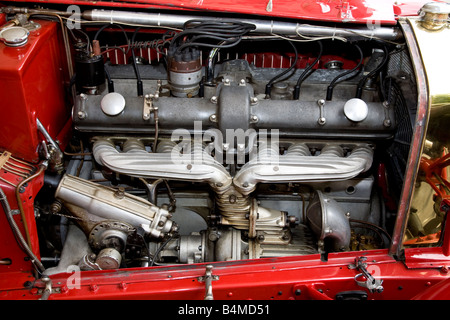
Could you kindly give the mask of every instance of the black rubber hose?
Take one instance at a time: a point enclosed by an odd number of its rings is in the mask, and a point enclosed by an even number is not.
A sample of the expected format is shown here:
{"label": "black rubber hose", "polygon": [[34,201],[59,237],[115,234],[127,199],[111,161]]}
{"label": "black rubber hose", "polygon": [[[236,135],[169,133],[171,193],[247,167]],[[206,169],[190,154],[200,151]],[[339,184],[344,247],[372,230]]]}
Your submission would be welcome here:
{"label": "black rubber hose", "polygon": [[108,91],[109,93],[114,92],[114,82],[111,78],[110,74],[106,66],[105,64],[104,69],[107,78],[108,86]]}
{"label": "black rubber hose", "polygon": [[[253,24],[249,24],[232,21],[214,21],[190,20],[184,24],[184,30],[173,37],[169,47],[169,54],[174,55],[177,51],[178,53],[185,48],[192,46],[197,46],[215,48],[227,48],[235,46],[242,40],[242,36],[256,28]],[[226,42],[223,44],[212,44],[211,40]],[[208,40],[203,42],[196,41],[202,38]],[[182,39],[182,43],[178,44],[178,39]]]}
{"label": "black rubber hose", "polygon": [[152,260],[150,264],[150,268],[151,267],[155,264],[155,261],[160,252],[164,249],[164,248],[174,237],[175,236],[171,236],[160,246],[159,246],[157,250],[153,256]]}
{"label": "black rubber hose", "polygon": [[[135,48],[131,49],[133,61],[133,65],[135,72],[137,80],[137,95],[139,96],[143,96],[143,83],[141,79],[140,73],[136,62],[136,58],[134,49]],[[134,32],[132,38],[131,43],[134,43],[136,35],[141,28],[142,27],[138,27]]]}
{"label": "black rubber hose", "polygon": [[332,99],[333,91],[334,87],[338,82],[338,80],[349,74],[350,74],[356,70],[361,66],[363,59],[363,53],[361,49],[358,45],[355,44],[355,46],[359,53],[360,57],[360,59],[357,65],[352,69],[342,73],[333,79],[329,86],[328,85],[326,99],[327,101],[331,101]]}
{"label": "black rubber hose", "polygon": [[315,61],[310,65],[306,67],[304,71],[299,78],[294,88],[293,97],[294,100],[298,100],[300,95],[300,87],[302,83],[312,72],[310,74],[310,72],[315,65],[319,62],[321,57],[323,53],[323,46],[321,42],[322,41],[318,41],[319,49],[319,53]]}
{"label": "black rubber hose", "polygon": [[376,74],[384,67],[388,60],[389,56],[388,50],[386,46],[383,46],[384,56],[382,62],[373,70],[363,78],[362,78],[358,84],[355,98],[361,98],[362,94],[362,90],[364,85],[368,79],[373,77]]}
{"label": "black rubber hose", "polygon": [[266,96],[270,96],[272,84],[277,80],[287,74],[293,69],[295,68],[298,60],[298,52],[293,42],[289,41],[289,43],[293,48],[295,54],[295,58],[294,61],[289,68],[277,75],[268,82],[266,86],[265,91]]}
{"label": "black rubber hose", "polygon": [[[100,34],[105,28],[109,26],[114,26],[112,25],[119,27],[124,35],[125,39],[127,44],[129,44],[129,40],[126,32],[122,26],[118,24],[110,23],[102,26],[96,33],[93,39],[93,41],[97,40],[97,39]],[[130,47],[128,47],[127,54],[130,48]]]}

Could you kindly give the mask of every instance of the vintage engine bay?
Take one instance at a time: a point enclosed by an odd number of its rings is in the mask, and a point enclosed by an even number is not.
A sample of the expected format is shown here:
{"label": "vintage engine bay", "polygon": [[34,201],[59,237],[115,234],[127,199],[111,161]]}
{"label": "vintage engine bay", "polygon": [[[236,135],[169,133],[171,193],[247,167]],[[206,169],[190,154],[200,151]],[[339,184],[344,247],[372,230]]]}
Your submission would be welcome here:
{"label": "vintage engine bay", "polygon": [[[69,266],[76,265],[83,270],[99,270],[317,254],[325,261],[328,253],[385,248],[389,246],[411,141],[417,101],[415,75],[401,32],[396,26],[384,26],[374,29],[297,23],[232,17],[197,16],[88,9],[75,17],[61,11],[65,24],[78,23],[77,27],[63,29],[62,36],[69,66],[67,90],[70,137],[64,146],[37,112],[39,153],[46,167],[43,185],[34,202],[41,257],[47,275],[66,271]],[[52,10],[3,7],[10,19],[22,14],[42,28],[60,23]],[[38,32],[37,28],[28,32],[30,39]],[[62,37],[59,29],[53,36]]]}

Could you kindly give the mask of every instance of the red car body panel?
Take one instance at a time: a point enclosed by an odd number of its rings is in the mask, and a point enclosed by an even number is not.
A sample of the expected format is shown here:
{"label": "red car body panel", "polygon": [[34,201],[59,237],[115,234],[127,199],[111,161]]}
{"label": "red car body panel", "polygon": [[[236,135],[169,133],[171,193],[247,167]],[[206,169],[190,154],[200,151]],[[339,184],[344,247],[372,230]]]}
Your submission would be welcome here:
{"label": "red car body panel", "polygon": [[[358,272],[347,267],[354,262],[355,254],[330,255],[329,262],[320,262],[320,257],[264,259],[257,261],[245,261],[221,263],[213,263],[213,275],[218,277],[213,283],[214,299],[219,300],[334,300],[339,293],[361,289],[355,285],[354,277]],[[202,300],[205,294],[205,284],[201,279],[205,273],[205,265],[201,264],[187,267],[158,267],[148,270],[131,269],[126,271],[110,272],[105,271],[84,273],[79,283],[74,283],[73,274],[68,273],[62,277],[52,277],[53,287],[58,293],[51,296],[51,299],[140,299],[163,300]],[[381,293],[367,294],[369,300],[402,300],[411,299],[447,278],[447,273],[434,269],[410,270],[402,263],[395,260],[384,251],[367,252],[369,270],[374,276],[383,278],[385,290]],[[29,299],[35,299],[40,297],[46,285],[38,281],[34,289],[19,289],[2,292],[4,298],[14,299],[22,297]],[[77,285],[77,289],[68,289]]]}
{"label": "red car body panel", "polygon": [[[69,111],[64,106],[64,86],[65,80],[63,72],[64,68],[64,52],[58,40],[57,33],[58,26],[53,23],[43,22],[39,32],[32,34],[28,44],[22,48],[13,48],[5,46],[1,48],[0,56],[2,61],[0,75],[1,86],[0,91],[1,96],[5,98],[4,103],[9,113],[0,119],[1,126],[5,128],[0,134],[0,138],[3,142],[3,148],[32,163],[38,162],[39,158],[36,147],[39,138],[37,132],[36,117],[40,120],[49,133],[56,136],[61,131],[69,116]],[[47,95],[50,89],[55,95]],[[38,60],[41,63],[33,63]]]}
{"label": "red car body panel", "polygon": [[[383,279],[384,291],[380,293],[370,293],[367,299],[450,299],[449,289],[450,247],[450,227],[447,223],[441,246],[433,248],[414,248],[404,250],[404,260],[397,257],[400,238],[395,240],[391,249],[329,254],[327,262],[321,261],[319,255],[210,263],[217,279],[212,282],[215,299],[223,300],[246,299],[269,300],[287,299],[292,300],[315,299],[322,300],[335,299],[339,293],[361,289],[354,280],[357,271],[348,267],[360,256],[367,257],[370,272],[376,277]],[[39,141],[36,124],[36,117],[40,119],[51,136],[56,136],[64,145],[70,133],[70,111],[65,108],[63,89],[67,81],[62,72],[64,68],[63,47],[58,41],[58,26],[54,23],[43,21],[39,32],[31,36],[28,44],[22,48],[0,47],[0,91],[3,107],[8,112],[0,118],[0,139],[3,148],[34,164],[38,164],[39,156],[35,147]],[[273,1],[272,6],[266,1],[229,2],[212,0],[172,1],[168,4],[148,1],[118,2],[54,0],[46,3],[105,6],[112,8],[136,8],[195,11],[209,11],[328,22],[369,23],[396,24],[398,16],[415,14],[425,1],[401,3],[390,1],[366,1],[362,0],[344,1]],[[85,271],[79,283],[74,284],[70,273],[53,276],[52,281],[54,292],[49,299],[147,299],[176,300],[203,299],[205,294],[205,282],[201,280],[205,274],[206,263],[186,266],[143,268],[112,271]],[[15,262],[9,265],[0,265],[0,299],[39,299],[46,284],[38,280],[32,289],[29,283],[34,280],[32,267],[16,242],[3,213],[0,217],[0,258],[8,258]],[[43,174],[29,184],[21,196],[28,221],[33,221],[34,215],[33,199],[43,184]],[[35,253],[39,253],[39,241],[35,224],[29,223],[29,228],[32,247]],[[423,107],[419,108],[418,122],[426,120],[427,96],[422,96],[420,100]],[[14,187],[0,180],[1,186],[9,198],[14,198]],[[21,179],[10,173],[0,172],[1,178],[15,184]],[[400,207],[399,215],[403,220],[406,213],[401,211],[411,194],[405,192]],[[411,185],[415,179],[412,172],[404,184]],[[414,153],[421,147],[415,142],[411,147]],[[15,216],[16,221],[23,228],[19,214]],[[395,234],[401,234],[402,225],[398,225]],[[12,210],[17,209],[17,203],[12,203]],[[419,137],[425,133],[419,131],[415,133]],[[425,82],[424,74],[418,78]],[[70,285],[76,285],[76,289],[71,289]]]}

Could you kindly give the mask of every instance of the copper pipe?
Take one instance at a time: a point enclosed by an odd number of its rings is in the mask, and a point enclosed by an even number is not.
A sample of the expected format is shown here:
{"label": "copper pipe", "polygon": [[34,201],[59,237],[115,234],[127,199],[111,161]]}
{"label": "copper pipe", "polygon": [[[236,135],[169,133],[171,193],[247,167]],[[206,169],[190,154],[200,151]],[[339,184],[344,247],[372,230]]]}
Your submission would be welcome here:
{"label": "copper pipe", "polygon": [[63,12],[56,12],[44,10],[30,10],[29,14],[30,16],[35,15],[45,15],[52,16],[56,17],[59,21],[61,28],[62,35],[65,48],[67,61],[68,65],[69,78],[72,78],[73,74],[74,74],[73,65],[70,48],[70,44],[69,44],[67,31],[64,24],[61,14]]}
{"label": "copper pipe", "polygon": [[12,20],[8,22],[0,27],[0,30],[8,28],[13,26],[17,26],[19,24],[17,20],[18,19],[13,19],[15,20]]}
{"label": "copper pipe", "polygon": [[7,180],[2,177],[0,177],[0,180],[14,187],[15,189],[16,187],[16,185],[11,182]]}
{"label": "copper pipe", "polygon": [[[45,267],[41,263],[34,254],[31,249],[27,244],[20,231],[19,228],[12,215],[10,206],[7,197],[0,186],[0,201],[6,216],[13,232],[19,245],[29,257],[31,261],[41,274],[45,271]],[[5,260],[7,259],[3,259],[3,261]]]}
{"label": "copper pipe", "polygon": [[[6,164],[8,165],[16,168],[16,170],[22,170],[23,173],[27,173],[33,168],[27,167],[29,168],[19,165],[12,163],[14,162],[7,161]],[[24,171],[26,172],[23,172]]]}
{"label": "copper pipe", "polygon": [[12,156],[10,156],[10,159],[16,162],[20,163],[29,167],[29,170],[34,169],[34,166],[24,161],[17,159]]}
{"label": "copper pipe", "polygon": [[6,163],[5,163],[3,167],[4,170],[19,176],[25,178],[27,177],[27,174],[18,170],[17,170],[10,166]]}

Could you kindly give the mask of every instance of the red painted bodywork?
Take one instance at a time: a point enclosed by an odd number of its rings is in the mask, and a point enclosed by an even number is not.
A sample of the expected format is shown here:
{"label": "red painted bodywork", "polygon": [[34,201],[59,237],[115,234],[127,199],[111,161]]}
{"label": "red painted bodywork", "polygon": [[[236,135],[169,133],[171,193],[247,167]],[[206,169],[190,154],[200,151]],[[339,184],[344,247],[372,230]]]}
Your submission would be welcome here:
{"label": "red painted bodywork", "polygon": [[[406,249],[404,260],[397,258],[399,242],[394,242],[394,249],[336,253],[330,254],[324,263],[318,255],[213,263],[213,274],[219,277],[213,282],[214,298],[221,300],[248,299],[276,300],[281,299],[317,299],[322,300],[335,299],[337,294],[344,291],[363,290],[354,280],[357,271],[348,267],[358,256],[368,257],[368,269],[375,277],[383,279],[384,291],[380,293],[370,293],[368,299],[449,299],[450,235],[448,223],[440,247]],[[38,161],[37,147],[41,138],[37,133],[36,116],[40,119],[52,137],[66,138],[70,129],[69,113],[65,106],[63,69],[65,69],[62,42],[58,42],[58,24],[40,20],[42,28],[31,36],[28,44],[23,48],[8,48],[0,43],[0,91],[4,113],[0,120],[1,127],[0,136],[1,148],[12,152],[16,156],[34,163]],[[49,299],[153,299],[170,300],[204,299],[205,284],[199,277],[204,276],[206,263],[195,265],[130,269],[111,271],[90,271],[82,273],[79,283],[74,283],[72,272],[51,276],[54,292]],[[423,2],[393,5],[391,1],[370,1],[374,7],[369,8],[366,1],[287,1],[280,3],[274,1],[272,11],[267,10],[267,1],[230,2],[226,1],[173,1],[168,5],[146,1],[122,2],[95,2],[59,0],[51,3],[160,9],[206,10],[302,19],[340,22],[344,21],[363,23],[374,20],[390,24],[396,23],[396,15],[416,13]],[[0,217],[0,259],[9,258],[14,262],[10,265],[0,265],[0,299],[39,299],[45,284],[39,279],[31,289],[24,283],[34,280],[31,264],[17,244],[3,213]],[[44,181],[41,175],[30,183],[23,194],[26,216],[29,221],[34,221],[33,199]],[[39,255],[36,225],[29,223],[34,253]],[[426,118],[426,97],[420,96],[419,122]],[[0,181],[2,188],[10,199],[14,199],[14,188]],[[20,180],[1,172],[2,177],[17,184]],[[352,13],[353,19],[343,18],[342,12]],[[426,86],[423,78],[419,78],[419,86]],[[331,8],[329,12],[324,12],[324,3]],[[419,147],[416,142],[411,148],[418,152]],[[413,176],[407,176],[408,182],[412,184]],[[17,204],[12,202],[12,209],[17,209]],[[21,224],[20,218],[16,214],[17,223]],[[411,197],[410,193],[405,193],[404,198]],[[398,224],[396,233],[403,227]],[[416,138],[424,132],[418,132]]]}
{"label": "red painted bodywork", "polygon": [[[337,293],[363,289],[355,284],[354,278],[358,271],[348,268],[354,261],[356,253],[330,254],[328,262],[321,262],[319,255],[299,257],[213,263],[213,274],[219,278],[213,281],[214,298],[218,300],[244,300],[248,299],[259,300],[324,300],[335,299]],[[62,293],[52,295],[50,299],[132,299],[179,300],[204,299],[205,283],[198,278],[205,275],[205,264],[198,265],[175,267],[157,267],[150,269],[130,269],[123,271],[94,271],[84,272],[78,284],[70,277],[74,274],[68,273],[52,277],[53,287]],[[376,250],[364,253],[368,260],[368,270],[378,277],[382,278],[385,289],[382,293],[368,293],[368,299],[383,300],[401,300],[410,299],[418,295],[426,289],[446,279],[447,273],[434,269],[408,270],[404,264],[397,261],[388,255],[386,250]],[[3,298],[15,299],[23,296],[28,299],[39,299],[44,283],[36,282],[37,288],[0,292]]]}
{"label": "red painted bodywork", "polygon": [[[38,145],[44,138],[38,131],[36,121],[37,117],[50,134],[64,144],[67,140],[67,128],[66,123],[70,116],[65,97],[66,68],[64,52],[59,35],[59,26],[55,23],[47,21],[39,21],[41,29],[31,32],[27,45],[19,48],[8,47],[0,43],[0,92],[3,115],[0,119],[0,151],[10,151],[15,158],[31,163],[39,163]],[[25,281],[34,281],[33,268],[27,256],[19,246],[12,232],[5,215],[0,214],[0,259],[8,259],[13,262],[8,265],[0,265],[0,287],[5,290],[21,287]],[[43,173],[25,185],[20,195],[29,232],[32,249],[35,255],[39,258],[39,242],[35,220],[34,199],[43,184]],[[23,235],[24,225],[19,213],[15,193],[15,187],[1,180],[1,187],[9,200],[11,208],[15,213],[13,216]],[[13,173],[1,170],[0,174],[1,178],[16,186],[24,179]]]}
{"label": "red painted bodywork", "polygon": [[59,133],[69,117],[69,111],[66,106],[64,80],[65,82],[64,71],[66,67],[64,63],[64,49],[61,45],[62,41],[57,37],[59,28],[57,24],[45,21],[40,21],[41,26],[39,30],[30,33],[29,42],[23,47],[17,48],[0,45],[0,95],[2,99],[2,105],[5,112],[0,119],[0,134],[1,148],[10,152],[19,158],[35,163],[39,161],[39,157],[37,147],[42,138],[37,132],[36,117],[40,120],[51,136],[55,136]]}

